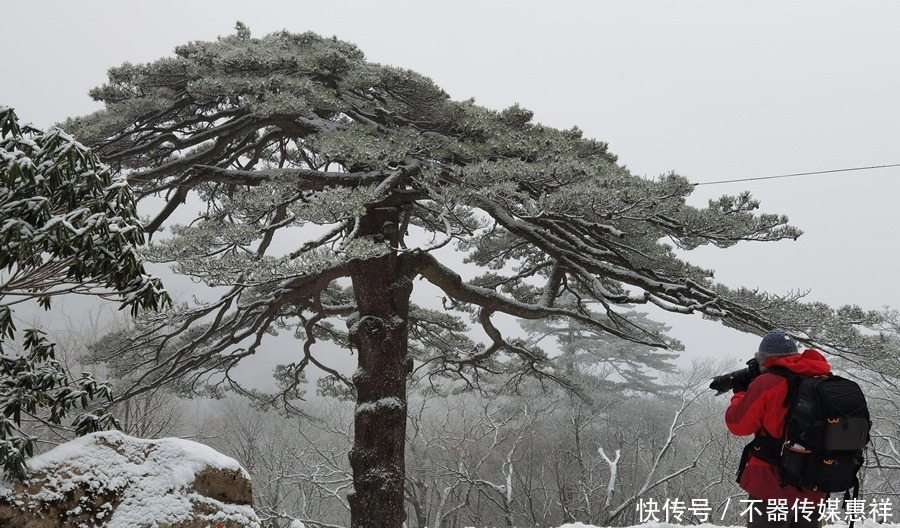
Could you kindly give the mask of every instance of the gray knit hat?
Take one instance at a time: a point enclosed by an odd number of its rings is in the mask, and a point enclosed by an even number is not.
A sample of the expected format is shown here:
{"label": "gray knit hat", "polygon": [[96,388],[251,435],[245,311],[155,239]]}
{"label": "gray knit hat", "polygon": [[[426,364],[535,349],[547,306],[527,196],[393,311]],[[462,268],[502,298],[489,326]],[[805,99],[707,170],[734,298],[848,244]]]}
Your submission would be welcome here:
{"label": "gray knit hat", "polygon": [[799,352],[796,342],[793,337],[783,330],[779,329],[775,329],[768,333],[761,341],[756,357],[757,361],[761,364],[770,357],[783,357],[798,354]]}

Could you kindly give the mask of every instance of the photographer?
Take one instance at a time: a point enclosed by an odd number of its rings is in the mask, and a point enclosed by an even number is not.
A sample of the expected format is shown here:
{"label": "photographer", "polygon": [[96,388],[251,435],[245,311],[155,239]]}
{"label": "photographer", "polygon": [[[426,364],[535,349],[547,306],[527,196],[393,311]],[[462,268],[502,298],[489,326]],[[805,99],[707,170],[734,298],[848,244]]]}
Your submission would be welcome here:
{"label": "photographer", "polygon": [[[730,405],[725,414],[725,421],[730,433],[739,436],[753,435],[779,438],[783,430],[787,408],[785,402],[789,387],[786,377],[766,372],[766,369],[780,366],[802,376],[820,376],[829,374],[831,368],[823,356],[816,350],[807,350],[800,354],[795,340],[783,330],[773,330],[764,337],[755,356],[759,366],[759,376],[736,377],[730,379],[734,393]],[[763,514],[748,516],[748,528],[819,528],[818,511],[814,506],[808,520],[804,518],[804,511],[797,515],[793,509],[789,509],[786,521],[770,520],[766,510],[771,501],[785,499],[789,508],[804,499],[817,506],[825,497],[824,493],[802,490],[794,486],[783,486],[776,466],[754,455],[754,449],[749,445],[744,453],[739,481],[740,486],[749,494],[750,499],[761,500],[756,506]]]}

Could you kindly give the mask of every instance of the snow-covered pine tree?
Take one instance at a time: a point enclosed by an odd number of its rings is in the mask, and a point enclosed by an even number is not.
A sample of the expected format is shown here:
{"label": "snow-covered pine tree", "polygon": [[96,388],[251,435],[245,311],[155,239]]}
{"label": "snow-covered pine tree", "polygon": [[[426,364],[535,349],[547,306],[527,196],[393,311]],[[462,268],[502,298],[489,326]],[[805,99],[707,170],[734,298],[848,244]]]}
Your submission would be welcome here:
{"label": "snow-covered pine tree", "polygon": [[[838,316],[823,306],[810,318],[795,296],[773,297],[746,290],[733,291],[713,283],[710,272],[678,259],[671,244],[687,250],[707,243],[725,248],[741,241],[775,241],[800,235],[783,216],[753,213],[758,204],[747,194],[721,198],[700,209],[685,204],[693,184],[675,173],[648,180],[629,173],[602,142],[584,138],[579,129],[559,130],[532,122],[532,112],[517,106],[496,112],[468,101],[456,102],[430,80],[411,71],[367,62],[355,45],[313,34],[280,32],[257,39],[240,23],[236,35],[177,47],[175,55],[142,65],[126,64],[109,70],[109,82],[91,92],[106,109],[67,123],[135,187],[149,207],[160,204],[146,230],[153,235],[168,225],[151,252],[153,260],[176,263],[174,270],[222,290],[215,301],[182,308],[131,343],[166,350],[151,379],[213,379],[254,354],[272,331],[291,327],[303,344],[292,351],[279,379],[299,378],[310,363],[341,376],[324,364],[312,344],[327,340],[349,345],[358,355],[358,369],[349,381],[356,393],[355,444],[350,454],[355,489],[349,499],[353,527],[399,527],[403,524],[404,446],[407,377],[415,365],[475,382],[479,367],[511,375],[523,373],[563,380],[542,351],[505,335],[496,321],[500,314],[526,319],[564,317],[623,339],[652,346],[665,346],[665,337],[621,314],[620,307],[651,303],[675,313],[697,312],[758,333],[778,325],[816,340],[833,341]],[[424,279],[445,295],[444,310],[421,308],[410,302],[415,280]],[[476,343],[466,331],[465,317],[471,317],[484,338]],[[577,300],[561,307],[556,300],[570,294]],[[349,331],[343,332],[335,320],[343,318]],[[868,315],[852,308],[858,320]]]}
{"label": "snow-covered pine tree", "polygon": [[[95,295],[117,299],[134,313],[141,309],[157,310],[169,300],[159,281],[147,275],[135,248],[144,244],[145,234],[135,212],[135,200],[123,177],[113,174],[92,153],[59,128],[43,131],[29,125],[20,125],[13,108],[0,106],[0,466],[9,476],[24,477],[26,459],[33,454],[35,438],[22,428],[23,420],[34,419],[59,426],[74,409],[85,409],[96,396],[109,396],[108,387],[84,373],[78,380],[71,380],[55,357],[54,346],[39,329],[26,329],[18,335],[13,316],[14,306],[32,301],[49,310],[54,297],[71,294]],[[113,423],[107,413],[80,412],[72,422],[76,433],[83,434]],[[21,338],[19,353],[7,345],[17,337]]]}
{"label": "snow-covered pine tree", "polygon": [[[594,391],[616,392],[629,391],[655,392],[664,389],[659,380],[661,374],[675,372],[675,367],[672,361],[678,357],[678,351],[683,350],[683,345],[675,339],[666,340],[666,348],[650,346],[623,339],[571,319],[549,317],[544,319],[523,321],[522,327],[529,332],[531,343],[551,342],[558,346],[560,354],[554,358],[558,369],[565,373],[567,378],[581,385],[590,385]],[[620,315],[633,323],[651,331],[656,335],[663,336],[671,329],[667,326],[649,319],[647,314],[633,311],[621,311]],[[571,297],[557,299],[557,307],[576,300]]]}

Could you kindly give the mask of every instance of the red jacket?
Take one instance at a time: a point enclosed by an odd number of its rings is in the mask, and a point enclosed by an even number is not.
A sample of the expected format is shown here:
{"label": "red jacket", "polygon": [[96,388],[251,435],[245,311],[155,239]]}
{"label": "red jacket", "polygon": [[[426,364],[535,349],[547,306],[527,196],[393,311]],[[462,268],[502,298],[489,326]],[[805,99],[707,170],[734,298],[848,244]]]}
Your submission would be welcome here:
{"label": "red jacket", "polygon": [[[739,436],[758,434],[780,437],[783,432],[786,410],[784,403],[788,388],[787,379],[776,374],[764,372],[751,382],[747,391],[735,393],[725,416],[726,425],[732,434]],[[771,499],[787,499],[788,505],[797,500],[807,499],[815,503],[825,498],[825,494],[820,492],[801,491],[791,486],[782,488],[776,467],[758,458],[751,456],[738,484],[754,498],[766,500]],[[816,350],[807,350],[800,354],[788,356],[766,358],[762,367],[782,366],[798,374],[808,376],[827,375],[831,369],[824,357]]]}

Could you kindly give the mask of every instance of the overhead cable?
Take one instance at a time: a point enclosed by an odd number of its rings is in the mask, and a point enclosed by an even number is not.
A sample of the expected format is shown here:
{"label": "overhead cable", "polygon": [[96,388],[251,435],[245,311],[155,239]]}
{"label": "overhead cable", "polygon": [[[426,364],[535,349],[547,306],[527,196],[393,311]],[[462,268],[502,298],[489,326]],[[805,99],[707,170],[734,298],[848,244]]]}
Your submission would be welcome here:
{"label": "overhead cable", "polygon": [[847,168],[807,172],[768,176],[736,179],[694,183],[693,186],[709,185],[731,183],[752,181],[777,179],[813,175],[836,173],[856,171],[880,169],[894,167],[900,167],[900,163],[890,164]]}

